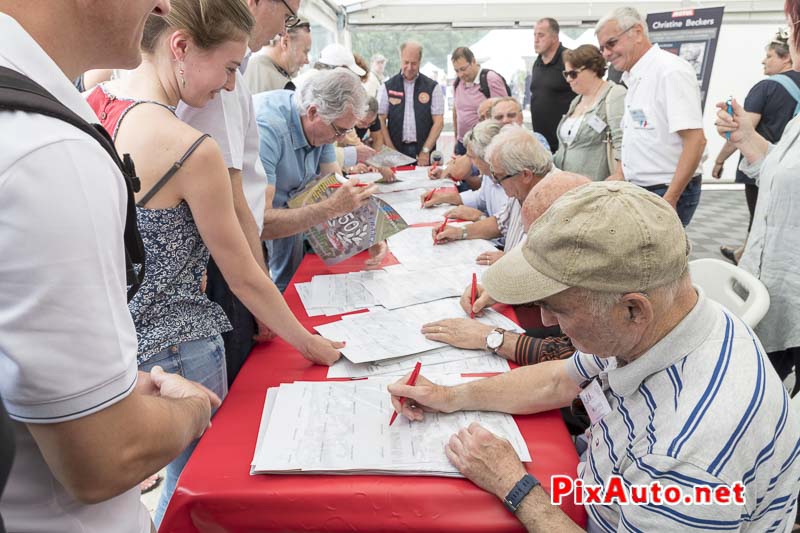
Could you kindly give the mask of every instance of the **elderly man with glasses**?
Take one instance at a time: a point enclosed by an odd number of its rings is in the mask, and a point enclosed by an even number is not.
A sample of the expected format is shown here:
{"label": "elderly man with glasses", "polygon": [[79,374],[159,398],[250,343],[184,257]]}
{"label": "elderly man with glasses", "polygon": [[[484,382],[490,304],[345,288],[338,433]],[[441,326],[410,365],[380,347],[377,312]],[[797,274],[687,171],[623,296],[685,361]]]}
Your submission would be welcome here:
{"label": "elderly man with glasses", "polygon": [[296,92],[281,90],[262,93],[254,97],[260,140],[260,156],[269,184],[276,188],[271,208],[265,211],[262,238],[270,240],[270,269],[278,289],[284,290],[302,260],[304,253],[302,233],[311,227],[350,212],[364,204],[375,191],[376,186],[358,187],[355,179],[346,183],[327,199],[318,203],[294,209],[288,209],[288,201],[317,177],[340,171],[332,143],[345,137],[367,112],[367,96],[358,77],[345,67],[315,72]]}
{"label": "elderly man with glasses", "polygon": [[[442,244],[458,240],[471,239],[492,239],[505,236],[505,249],[510,250],[522,242],[525,235],[521,214],[521,205],[535,185],[553,170],[552,156],[529,130],[517,125],[507,125],[497,134],[486,148],[484,159],[488,164],[489,174],[494,183],[502,188],[509,199],[504,210],[499,215],[459,227],[446,227],[441,231],[433,230],[433,241]],[[490,255],[484,254],[476,260],[481,264],[491,264],[502,256],[502,252]]]}
{"label": "elderly man with glasses", "polygon": [[615,10],[599,21],[595,29],[600,50],[604,57],[615,69],[624,72],[622,78],[628,88],[625,99],[625,111],[621,122],[624,142],[621,151],[623,176],[625,180],[640,186],[663,197],[677,212],[684,226],[688,225],[700,200],[702,175],[701,162],[706,143],[703,131],[701,99],[695,70],[687,61],[652,44],[649,39],[646,24],[636,9],[624,6]]}
{"label": "elderly man with glasses", "polygon": [[475,422],[452,436],[444,449],[450,461],[467,478],[492,495],[530,531],[563,533],[583,531],[551,501],[583,501],[589,517],[587,531],[635,531],[654,532],[693,531],[790,531],[794,521],[800,472],[800,421],[777,374],[768,363],[761,342],[746,324],[693,286],[688,266],[690,243],[674,209],[659,197],[627,182],[610,181],[586,184],[562,195],[529,228],[527,241],[483,273],[481,291],[506,304],[538,303],[544,326],[558,325],[577,350],[570,358],[526,366],[496,376],[449,387],[438,385],[419,375],[414,385],[406,385],[408,376],[389,386],[393,407],[414,422],[434,412],[491,411],[523,415],[569,406],[577,396],[591,421],[583,460],[576,475],[536,480],[537,461],[547,461],[545,453],[534,454],[532,465],[523,465],[511,445]]}

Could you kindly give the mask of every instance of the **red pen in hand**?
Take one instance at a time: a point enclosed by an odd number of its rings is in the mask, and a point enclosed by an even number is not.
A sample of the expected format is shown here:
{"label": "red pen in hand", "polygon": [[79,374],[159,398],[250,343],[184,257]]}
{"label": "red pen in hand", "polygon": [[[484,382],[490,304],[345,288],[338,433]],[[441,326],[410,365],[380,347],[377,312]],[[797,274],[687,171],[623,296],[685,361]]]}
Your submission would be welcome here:
{"label": "red pen in hand", "polygon": [[[416,381],[421,369],[421,363],[422,362],[418,361],[415,366],[406,384],[406,385],[414,386]],[[390,427],[396,419],[398,415],[398,411],[395,411],[392,415],[389,424]],[[402,396],[399,400],[401,406],[402,406],[406,398]]]}
{"label": "red pen in hand", "polygon": [[437,189],[432,189],[424,198],[423,203],[423,207],[424,205],[424,204],[431,200],[436,190]]}
{"label": "red pen in hand", "polygon": [[476,273],[473,273],[472,276],[471,299],[470,318],[473,319],[475,318],[474,307],[476,297],[477,289],[477,277]]}
{"label": "red pen in hand", "polygon": [[[446,215],[442,224],[437,230],[436,235],[440,234],[445,228],[449,220],[447,216]],[[435,239],[434,243],[435,245],[439,243],[438,239]]]}
{"label": "red pen in hand", "polygon": [[[346,184],[338,183],[337,184],[333,184],[328,186],[329,189],[337,189],[342,187]],[[353,186],[358,187],[367,187],[370,185],[366,183],[358,183]]]}

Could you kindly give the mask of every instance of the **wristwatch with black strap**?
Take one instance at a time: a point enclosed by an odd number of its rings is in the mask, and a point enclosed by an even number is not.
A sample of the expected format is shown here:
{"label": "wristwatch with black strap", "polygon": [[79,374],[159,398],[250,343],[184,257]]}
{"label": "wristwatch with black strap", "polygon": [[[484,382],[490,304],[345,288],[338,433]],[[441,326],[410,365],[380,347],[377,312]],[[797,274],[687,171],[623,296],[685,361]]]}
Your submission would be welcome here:
{"label": "wristwatch with black strap", "polygon": [[504,504],[509,511],[515,514],[524,499],[536,486],[540,485],[540,483],[535,477],[530,474],[526,473],[516,484],[506,496],[503,500]]}

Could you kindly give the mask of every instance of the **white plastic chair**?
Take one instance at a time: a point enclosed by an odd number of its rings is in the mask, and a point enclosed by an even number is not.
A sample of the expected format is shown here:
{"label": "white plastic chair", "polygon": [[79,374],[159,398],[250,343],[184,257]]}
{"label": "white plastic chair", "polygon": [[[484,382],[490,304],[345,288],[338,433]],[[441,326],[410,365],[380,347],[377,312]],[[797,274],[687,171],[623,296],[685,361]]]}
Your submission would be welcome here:
{"label": "white plastic chair", "polygon": [[754,276],[745,270],[726,261],[710,258],[703,258],[689,262],[689,270],[693,283],[703,289],[706,296],[722,304],[739,317],[750,327],[754,328],[766,314],[770,304],[769,294],[765,286]]}

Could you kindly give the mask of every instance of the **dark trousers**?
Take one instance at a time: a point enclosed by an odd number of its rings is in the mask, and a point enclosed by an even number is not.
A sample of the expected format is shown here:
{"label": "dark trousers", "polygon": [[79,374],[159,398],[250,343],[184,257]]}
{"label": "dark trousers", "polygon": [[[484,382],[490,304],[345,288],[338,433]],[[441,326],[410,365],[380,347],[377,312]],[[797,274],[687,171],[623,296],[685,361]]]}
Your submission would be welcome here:
{"label": "dark trousers", "polygon": [[228,384],[230,386],[255,344],[253,337],[257,332],[257,328],[254,317],[232,292],[213,259],[209,258],[207,272],[207,286],[206,293],[210,300],[220,305],[227,316],[233,328],[231,331],[222,334],[224,342]]}
{"label": "dark trousers", "polygon": [[[699,204],[701,194],[702,176],[697,174],[689,182],[678,200],[676,211],[684,227],[688,226]],[[663,197],[668,189],[668,184],[663,185],[644,187],[648,190]]]}
{"label": "dark trousers", "polygon": [[755,184],[745,183],[745,195],[748,207],[749,212],[749,216],[748,233],[751,228],[758,197],[758,188]]}
{"label": "dark trousers", "polygon": [[406,155],[415,159],[416,160],[419,152],[417,148],[417,143],[416,142],[412,143],[402,143],[396,146],[396,150]]}

